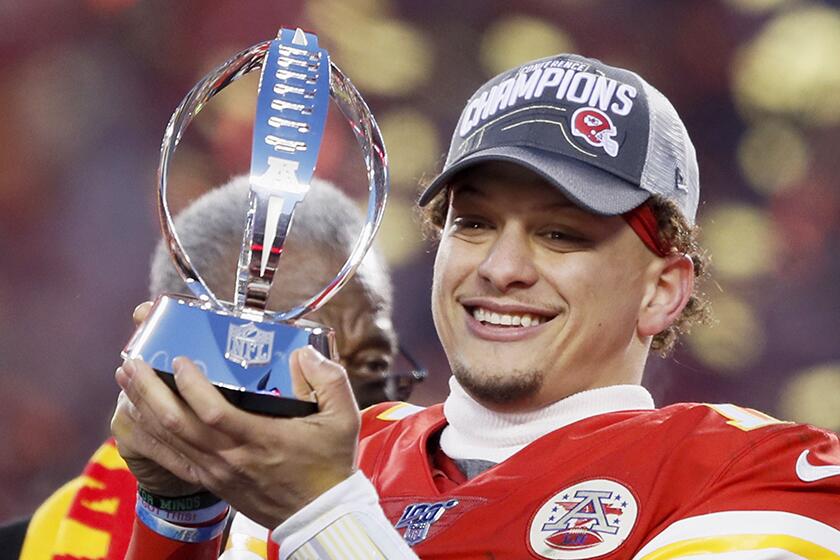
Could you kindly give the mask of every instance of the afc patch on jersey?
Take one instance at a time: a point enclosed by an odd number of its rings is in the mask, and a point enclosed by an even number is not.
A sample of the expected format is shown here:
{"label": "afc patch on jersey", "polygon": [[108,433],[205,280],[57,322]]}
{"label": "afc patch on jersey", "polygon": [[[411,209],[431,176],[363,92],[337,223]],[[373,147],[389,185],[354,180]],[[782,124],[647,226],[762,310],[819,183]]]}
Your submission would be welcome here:
{"label": "afc patch on jersey", "polygon": [[455,507],[459,503],[457,499],[443,500],[445,501],[417,503],[408,505],[404,510],[400,518],[395,525],[396,529],[404,528],[403,538],[410,547],[422,541],[428,536],[431,525],[440,519],[448,509]]}
{"label": "afc patch on jersey", "polygon": [[581,482],[561,490],[540,507],[531,522],[529,530],[529,544],[533,552],[545,558],[556,560],[574,560],[598,557],[616,550],[626,539],[635,525],[638,515],[638,505],[632,492],[621,484],[611,480],[594,479]]}

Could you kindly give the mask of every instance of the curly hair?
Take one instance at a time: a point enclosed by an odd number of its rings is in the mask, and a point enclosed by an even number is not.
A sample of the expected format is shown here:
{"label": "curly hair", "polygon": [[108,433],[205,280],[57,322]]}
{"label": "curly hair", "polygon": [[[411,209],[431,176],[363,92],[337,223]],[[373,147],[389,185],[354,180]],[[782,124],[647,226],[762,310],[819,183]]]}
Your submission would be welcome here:
{"label": "curly hair", "polygon": [[[700,288],[701,281],[708,277],[709,256],[699,243],[700,228],[696,225],[690,225],[675,203],[659,195],[653,195],[645,204],[649,205],[657,220],[659,234],[664,246],[669,247],[673,253],[682,254],[690,258],[694,264],[695,287],[686,305],[676,320],[668,327],[654,336],[651,343],[651,350],[663,357],[668,357],[681,335],[688,334],[695,325],[708,324],[711,317],[710,301]],[[446,186],[427,205],[419,210],[422,230],[425,238],[432,241],[439,240],[447,215],[450,189]]]}

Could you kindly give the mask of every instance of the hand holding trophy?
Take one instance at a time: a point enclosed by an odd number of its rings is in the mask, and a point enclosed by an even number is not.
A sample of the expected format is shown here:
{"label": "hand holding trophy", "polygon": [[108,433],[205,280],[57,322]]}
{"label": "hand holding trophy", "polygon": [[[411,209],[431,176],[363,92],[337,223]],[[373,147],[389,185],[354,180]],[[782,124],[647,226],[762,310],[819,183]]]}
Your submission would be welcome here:
{"label": "hand holding trophy", "polygon": [[[371,244],[382,217],[388,189],[387,159],[378,126],[358,92],[318,45],[317,36],[299,30],[281,29],[276,39],[247,48],[201,80],[183,100],[170,119],[163,141],[158,176],[159,210],[163,234],[177,268],[194,297],[167,294],[158,298],[147,320],[139,327],[123,351],[123,357],[145,359],[170,387],[174,388],[172,359],[181,355],[190,357],[231,403],[249,411],[281,416],[301,416],[317,412],[317,404],[293,398],[288,363],[291,351],[309,344],[331,359],[335,357],[334,334],[330,328],[299,318],[325,304],[352,276]],[[223,302],[207,286],[185,252],[174,228],[167,200],[167,177],[169,162],[186,127],[206,103],[234,80],[262,67],[254,128],[250,174],[249,208],[238,267],[234,303]],[[366,223],[351,254],[334,279],[306,301],[284,313],[266,310],[266,303],[297,204],[304,200],[312,178],[323,133],[330,95],[349,122],[366,161],[370,192]]]}

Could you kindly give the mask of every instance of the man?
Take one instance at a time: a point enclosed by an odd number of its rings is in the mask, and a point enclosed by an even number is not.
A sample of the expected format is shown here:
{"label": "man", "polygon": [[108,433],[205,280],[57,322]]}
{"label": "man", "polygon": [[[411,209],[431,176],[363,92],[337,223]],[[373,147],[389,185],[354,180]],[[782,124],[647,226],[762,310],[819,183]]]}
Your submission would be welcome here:
{"label": "man", "polygon": [[[331,301],[306,317],[335,328],[340,361],[346,369],[360,406],[365,407],[389,399],[408,397],[410,384],[391,382],[395,377],[392,368],[397,346],[391,319],[392,291],[388,272],[379,253],[373,250],[363,262],[357,273]],[[98,452],[85,474],[67,485],[40,508],[29,529],[22,559],[52,558],[52,554],[68,553],[89,558],[122,558],[129,535],[116,529],[107,545],[107,531],[98,530],[114,525],[108,517],[91,515],[84,502],[91,502],[90,487],[102,487],[99,475],[112,482],[110,496],[100,495],[92,498],[93,502],[122,500],[128,503],[128,513],[132,511],[136,486],[111,444],[106,444]],[[362,225],[361,216],[351,200],[329,183],[315,180],[304,204],[299,205],[268,304],[271,309],[284,310],[306,299],[334,276],[350,252]],[[216,295],[225,300],[231,299],[247,204],[249,184],[246,177],[239,177],[199,198],[176,218],[176,228],[193,264]],[[151,264],[150,293],[153,297],[162,293],[188,293],[162,242],[157,247]],[[0,555],[17,558],[26,524],[18,524],[19,536],[10,534],[2,543]],[[135,321],[141,322],[151,305],[147,303],[135,310]],[[69,509],[78,515],[66,516]]]}
{"label": "man", "polygon": [[[732,405],[680,404],[657,410],[640,382],[649,350],[664,351],[705,311],[693,285],[704,264],[693,235],[700,184],[694,150],[682,122],[666,98],[635,74],[575,55],[557,55],[505,72],[481,87],[467,103],[454,134],[446,166],[419,199],[440,231],[432,294],[434,321],[453,373],[446,403],[426,409],[383,403],[359,416],[341,368],[308,348],[292,355],[292,374],[301,392],[315,391],[320,411],[309,418],[265,420],[227,405],[186,357],[175,366],[180,401],[140,361],[128,361],[115,374],[125,394],[112,424],[122,455],[139,465],[135,473],[150,496],[139,501],[128,558],[215,557],[228,503],[238,510],[243,524],[269,532],[268,558],[442,558],[629,559],[840,558],[840,444],[835,434],[782,421]],[[194,523],[178,523],[164,497],[173,497],[188,508]],[[201,493],[183,497],[182,484],[213,493]]]}

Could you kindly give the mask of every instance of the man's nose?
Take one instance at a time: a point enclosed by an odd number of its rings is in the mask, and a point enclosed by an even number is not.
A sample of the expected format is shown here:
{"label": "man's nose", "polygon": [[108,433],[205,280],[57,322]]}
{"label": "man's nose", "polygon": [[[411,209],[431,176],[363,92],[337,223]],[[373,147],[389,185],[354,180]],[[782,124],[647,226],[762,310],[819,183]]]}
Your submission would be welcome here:
{"label": "man's nose", "polygon": [[478,273],[481,278],[494,286],[501,293],[517,287],[521,288],[530,286],[538,281],[538,272],[533,260],[533,252],[529,241],[527,232],[517,226],[505,226],[499,233],[478,268]]}

